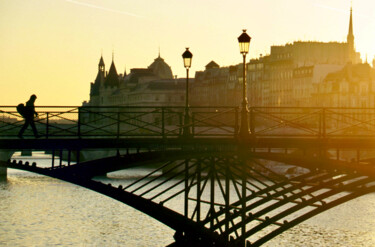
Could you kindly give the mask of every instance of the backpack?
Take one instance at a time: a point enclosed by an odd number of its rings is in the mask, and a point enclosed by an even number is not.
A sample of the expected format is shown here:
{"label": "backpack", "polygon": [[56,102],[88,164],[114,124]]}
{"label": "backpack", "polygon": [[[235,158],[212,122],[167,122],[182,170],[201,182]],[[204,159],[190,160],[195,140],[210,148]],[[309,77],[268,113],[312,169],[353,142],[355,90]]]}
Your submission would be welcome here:
{"label": "backpack", "polygon": [[23,117],[25,117],[26,109],[24,104],[22,103],[20,103],[16,108],[18,113]]}

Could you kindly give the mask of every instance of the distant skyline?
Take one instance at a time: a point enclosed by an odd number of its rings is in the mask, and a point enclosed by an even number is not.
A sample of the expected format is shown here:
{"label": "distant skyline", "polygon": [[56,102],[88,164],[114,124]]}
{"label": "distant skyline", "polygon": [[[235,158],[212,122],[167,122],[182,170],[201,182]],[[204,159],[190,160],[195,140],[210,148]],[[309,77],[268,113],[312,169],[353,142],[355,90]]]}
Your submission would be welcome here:
{"label": "distant skyline", "polygon": [[[349,23],[350,0],[266,0],[262,1],[248,0],[207,0],[203,1],[159,0],[15,0],[0,0],[0,68],[0,105],[13,105],[27,101],[31,94],[38,95],[36,105],[78,105],[89,98],[90,83],[95,79],[99,59],[102,53],[108,71],[114,51],[114,60],[118,73],[129,72],[131,68],[144,68],[151,64],[159,53],[171,67],[174,74],[182,78],[186,75],[181,56],[186,47],[190,47],[193,57],[190,75],[194,77],[195,71],[204,70],[204,66],[213,60],[222,67],[241,63],[237,38],[245,28],[252,39],[247,60],[269,54],[271,45],[282,45],[296,41],[330,41],[345,42]],[[370,64],[375,55],[375,2],[369,0],[353,1],[353,22],[356,50],[360,52],[364,61],[367,57]]]}

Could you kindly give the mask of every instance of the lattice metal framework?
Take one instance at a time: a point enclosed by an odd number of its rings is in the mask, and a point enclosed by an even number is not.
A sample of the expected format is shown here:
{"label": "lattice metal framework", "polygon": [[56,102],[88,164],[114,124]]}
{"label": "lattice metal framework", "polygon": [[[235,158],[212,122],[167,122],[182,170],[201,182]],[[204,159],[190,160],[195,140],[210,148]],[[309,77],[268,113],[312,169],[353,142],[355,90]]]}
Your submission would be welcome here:
{"label": "lattice metal framework", "polygon": [[[274,171],[275,161],[283,160],[293,164],[301,162],[301,157],[286,153],[272,153],[268,156],[262,152],[223,152],[200,152],[192,150],[182,150],[175,156],[175,151],[132,153],[90,162],[45,168],[15,162],[2,165],[19,169],[29,170],[61,179],[89,188],[124,202],[152,216],[176,230],[174,246],[236,246],[259,246],[277,235],[303,221],[332,207],[367,193],[374,191],[374,178],[354,169],[338,169],[334,160],[315,159],[316,164],[311,163],[301,164],[302,169],[298,174],[282,175]],[[145,167],[149,163],[154,163],[148,173],[136,179],[124,180],[124,184],[117,185],[103,184],[94,178],[98,173],[134,167],[141,163]],[[155,160],[159,165],[155,167]]]}

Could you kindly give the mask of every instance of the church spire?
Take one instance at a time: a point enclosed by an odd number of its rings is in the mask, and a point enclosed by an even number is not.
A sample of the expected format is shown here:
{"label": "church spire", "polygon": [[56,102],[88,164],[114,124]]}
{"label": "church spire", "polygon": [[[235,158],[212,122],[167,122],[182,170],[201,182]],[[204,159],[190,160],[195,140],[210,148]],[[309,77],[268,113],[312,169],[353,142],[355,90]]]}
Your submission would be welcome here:
{"label": "church spire", "polygon": [[90,93],[91,96],[95,96],[99,95],[99,90],[100,86],[104,83],[105,77],[105,66],[103,58],[103,55],[101,55],[98,66],[98,71],[97,76],[94,82],[94,83],[91,84],[91,88]]}
{"label": "church spire", "polygon": [[353,26],[352,13],[352,6],[350,9],[350,17],[349,24],[348,37],[348,41],[350,37],[353,37],[354,40],[353,30]]}
{"label": "church spire", "polygon": [[98,70],[99,72],[103,72],[103,74],[105,70],[105,66],[104,62],[103,57],[101,54],[100,60],[98,66]]}
{"label": "church spire", "polygon": [[347,38],[348,49],[349,55],[351,62],[355,62],[355,52],[354,41],[353,26],[352,9],[352,5],[350,9],[350,13],[349,28]]}
{"label": "church spire", "polygon": [[105,80],[104,85],[107,87],[118,87],[119,85],[119,80],[116,68],[114,62],[114,51],[112,54],[112,62],[108,73]]}

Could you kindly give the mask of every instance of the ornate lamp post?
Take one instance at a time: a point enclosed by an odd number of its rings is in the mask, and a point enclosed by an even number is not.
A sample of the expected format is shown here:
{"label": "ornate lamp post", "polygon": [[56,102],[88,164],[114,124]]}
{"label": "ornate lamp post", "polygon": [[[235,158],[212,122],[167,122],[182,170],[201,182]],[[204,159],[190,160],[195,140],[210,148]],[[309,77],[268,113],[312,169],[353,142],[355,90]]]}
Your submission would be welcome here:
{"label": "ornate lamp post", "polygon": [[183,132],[183,136],[189,136],[191,135],[190,126],[189,106],[189,68],[191,67],[192,59],[193,54],[189,51],[189,48],[186,48],[185,52],[182,54],[184,65],[184,66],[186,69],[187,74],[186,79],[186,87],[185,106],[184,125]]}
{"label": "ornate lamp post", "polygon": [[246,54],[248,54],[251,37],[246,33],[246,29],[244,29],[242,34],[238,37],[239,46],[240,48],[240,52],[243,56],[243,88],[241,116],[241,123],[239,131],[239,138],[242,139],[247,139],[250,137],[250,133],[248,119],[248,109],[247,105],[248,103],[247,99],[246,78]]}

